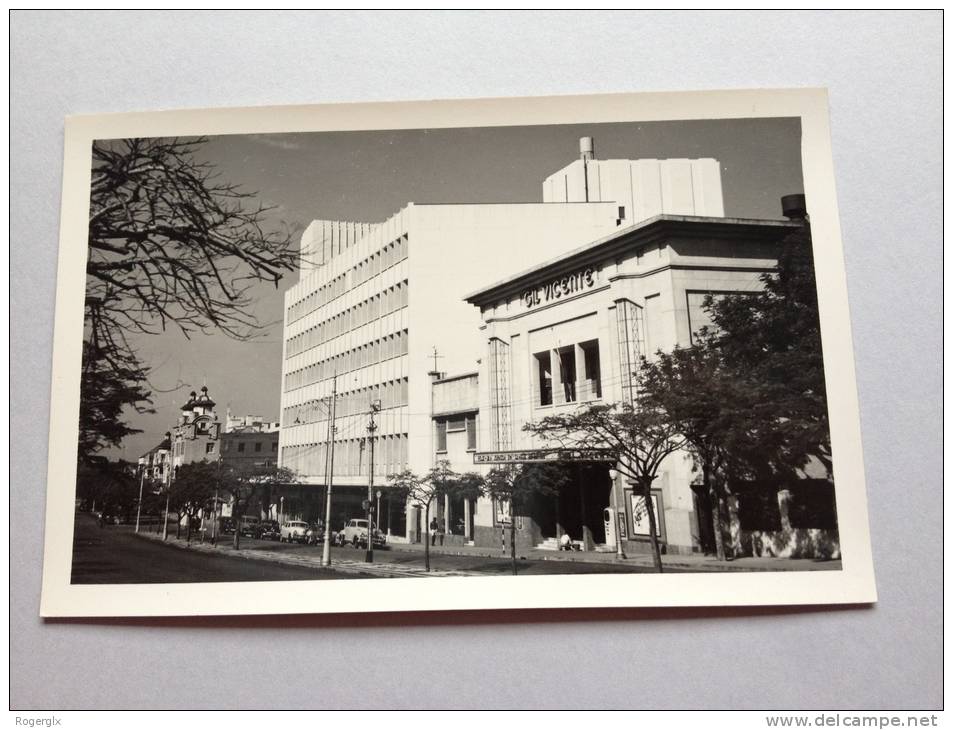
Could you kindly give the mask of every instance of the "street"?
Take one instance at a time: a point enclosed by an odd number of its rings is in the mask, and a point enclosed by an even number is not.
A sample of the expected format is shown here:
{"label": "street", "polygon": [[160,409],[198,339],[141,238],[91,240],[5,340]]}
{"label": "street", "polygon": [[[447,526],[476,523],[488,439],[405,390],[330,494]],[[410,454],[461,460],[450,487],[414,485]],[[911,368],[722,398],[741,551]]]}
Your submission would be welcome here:
{"label": "street", "polygon": [[314,580],[347,577],[321,569],[260,562],[194,552],[179,549],[139,537],[128,526],[108,526],[99,528],[95,517],[89,514],[76,513],[71,582],[75,584],[182,583],[195,582],[230,582],[276,580]]}
{"label": "street", "polygon": [[[130,525],[98,527],[95,518],[88,514],[77,514],[74,542],[72,582],[77,584],[122,583],[208,582],[308,580],[362,577],[400,577],[423,576],[423,551],[397,548],[375,550],[372,566],[363,562],[364,551],[348,547],[332,547],[332,569],[318,566],[323,547],[240,538],[240,558],[232,549],[232,536],[223,537],[215,549],[208,545],[200,546],[193,540],[194,549],[184,549],[185,535],[177,540],[172,524],[166,545],[157,539],[153,527],[137,536]],[[438,550],[431,553],[431,575],[511,576],[512,564],[509,557],[445,554]],[[651,567],[633,562],[627,564],[519,559],[517,565],[519,575],[652,572]]]}

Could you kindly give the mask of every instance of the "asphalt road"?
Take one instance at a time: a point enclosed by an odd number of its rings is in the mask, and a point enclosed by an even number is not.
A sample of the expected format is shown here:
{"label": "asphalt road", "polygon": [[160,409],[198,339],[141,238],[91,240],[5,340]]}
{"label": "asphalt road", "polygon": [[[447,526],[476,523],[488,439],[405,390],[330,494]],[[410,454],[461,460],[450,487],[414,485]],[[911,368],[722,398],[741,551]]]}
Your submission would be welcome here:
{"label": "asphalt road", "polygon": [[111,584],[219,582],[306,580],[334,579],[352,577],[318,568],[299,567],[188,551],[135,536],[129,528],[113,526],[98,527],[94,516],[87,514],[77,514],[74,535],[71,583],[77,584]]}
{"label": "asphalt road", "polygon": [[[332,569],[284,564],[271,560],[257,560],[227,555],[233,537],[223,535],[219,543],[223,554],[193,551],[136,536],[130,525],[99,527],[93,515],[79,513],[77,517],[74,538],[72,584],[112,584],[312,580],[363,577],[375,577],[375,571],[334,570],[334,564],[363,562],[364,551],[348,547],[332,547]],[[580,562],[564,560],[520,560],[516,562],[518,575],[634,573],[652,572],[652,567],[636,563]],[[500,576],[512,575],[512,564],[508,556],[454,555],[431,552],[431,569],[438,571],[465,571],[471,575]],[[421,571],[425,557],[422,550],[393,549],[375,550],[374,563],[388,569],[378,577],[399,577]],[[323,547],[241,538],[240,547],[271,553],[279,553],[319,559]],[[170,525],[170,543],[174,541],[174,526]],[[671,567],[667,572],[688,572]]]}
{"label": "asphalt road", "polygon": [[[633,562],[620,564],[616,563],[575,562],[566,560],[534,560],[518,559],[517,564],[518,575],[617,573],[642,573],[653,572],[651,567]],[[430,557],[431,569],[443,571],[466,570],[489,576],[501,576],[512,575],[512,563],[509,556],[496,558],[477,555],[453,555],[433,551]],[[240,540],[241,547],[271,552],[285,552],[317,558],[322,554],[322,545],[310,546],[244,538]],[[374,550],[374,563],[421,568],[424,563],[423,550],[409,550],[396,547]],[[337,561],[363,561],[364,550],[348,547],[332,547],[331,552],[332,565]],[[673,569],[668,572],[687,572],[680,569]],[[224,539],[231,541],[230,537]]]}

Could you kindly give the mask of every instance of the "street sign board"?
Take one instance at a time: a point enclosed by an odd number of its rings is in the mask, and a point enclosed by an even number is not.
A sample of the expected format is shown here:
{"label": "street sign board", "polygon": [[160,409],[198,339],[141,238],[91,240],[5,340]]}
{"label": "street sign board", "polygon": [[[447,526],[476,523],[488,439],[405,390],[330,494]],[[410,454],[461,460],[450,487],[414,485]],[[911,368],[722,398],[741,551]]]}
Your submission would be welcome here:
{"label": "street sign board", "polygon": [[531,450],[479,452],[474,453],[474,464],[509,464],[555,462],[560,461],[583,462],[616,463],[616,458],[609,450],[603,449],[529,449]]}

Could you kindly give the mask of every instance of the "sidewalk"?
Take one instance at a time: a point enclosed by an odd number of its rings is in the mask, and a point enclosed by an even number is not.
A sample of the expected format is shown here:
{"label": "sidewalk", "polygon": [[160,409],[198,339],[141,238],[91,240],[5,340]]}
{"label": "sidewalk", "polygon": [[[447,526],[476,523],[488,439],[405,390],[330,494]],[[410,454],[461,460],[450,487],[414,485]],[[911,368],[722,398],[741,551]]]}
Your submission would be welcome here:
{"label": "sidewalk", "polygon": [[[185,540],[171,537],[164,543],[171,547],[231,557],[334,571],[362,577],[415,577],[486,576],[485,572],[461,569],[432,569],[428,572],[421,566],[383,562],[367,563],[362,560],[343,559],[335,555],[329,568],[321,566],[321,558],[317,555],[258,549],[245,547],[234,550],[230,537],[215,544],[198,542],[196,537],[189,546]],[[840,570],[841,560],[824,561],[805,559],[765,558],[740,558],[729,561],[719,561],[710,556],[694,555],[662,555],[663,566],[692,572],[739,572]],[[532,561],[555,561],[597,564],[624,564],[631,567],[653,568],[651,553],[628,554],[623,562],[612,552],[563,552],[532,549],[518,552],[518,558]],[[466,546],[438,546],[430,547],[432,556],[441,555],[480,558],[509,559],[509,553],[484,547]],[[388,543],[388,552],[423,553],[424,544]],[[161,535],[153,532],[139,532],[137,537],[163,543]]]}
{"label": "sidewalk", "polygon": [[[728,561],[719,561],[712,556],[702,555],[662,555],[663,566],[703,572],[802,571],[841,570],[841,560],[828,560],[742,557]],[[518,557],[536,561],[566,561],[586,563],[621,563],[615,552],[599,552],[559,551],[532,549],[518,551]],[[437,545],[430,548],[431,554],[479,557],[510,558],[509,551],[478,546],[445,546]],[[626,553],[625,563],[653,567],[653,558],[649,552]],[[388,543],[388,548],[395,551],[424,552],[424,545],[412,543]]]}
{"label": "sidewalk", "polygon": [[422,577],[476,576],[482,573],[460,570],[433,570],[426,572],[422,567],[377,563],[367,563],[362,561],[334,558],[330,566],[322,566],[320,557],[313,555],[294,554],[249,548],[240,548],[236,551],[232,546],[231,537],[214,545],[208,542],[202,543],[195,537],[190,545],[184,539],[177,539],[172,535],[164,542],[160,534],[139,531],[136,537],[162,543],[172,548],[201,552],[229,557],[276,563],[327,570],[365,577]]}

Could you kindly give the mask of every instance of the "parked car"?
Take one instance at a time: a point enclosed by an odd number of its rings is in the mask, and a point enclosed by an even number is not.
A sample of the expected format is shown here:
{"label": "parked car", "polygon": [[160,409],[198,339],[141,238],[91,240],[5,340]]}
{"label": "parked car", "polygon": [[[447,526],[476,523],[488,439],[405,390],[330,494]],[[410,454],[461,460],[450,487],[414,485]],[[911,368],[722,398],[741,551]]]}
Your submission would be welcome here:
{"label": "parked car", "polygon": [[231,518],[222,518],[220,525],[220,533],[224,535],[232,535],[236,532],[235,521]]}
{"label": "parked car", "polygon": [[258,536],[260,522],[260,518],[251,516],[242,516],[240,520],[240,532],[241,536],[254,538]]}
{"label": "parked car", "polygon": [[305,542],[310,545],[314,545],[323,542],[324,538],[324,530],[323,525],[319,522],[315,522],[310,524],[305,536]]}
{"label": "parked car", "polygon": [[304,542],[309,527],[308,523],[301,521],[288,521],[281,525],[279,538],[281,542]]}
{"label": "parked car", "polygon": [[276,541],[280,539],[280,526],[278,522],[273,520],[265,520],[260,523],[258,537],[259,539]]}
{"label": "parked car", "polygon": [[[349,544],[356,548],[359,547],[366,547],[367,543],[368,520],[364,519],[351,519],[345,526],[343,530],[338,536],[339,544]],[[382,547],[387,543],[384,534],[374,525],[372,532],[373,547]]]}

